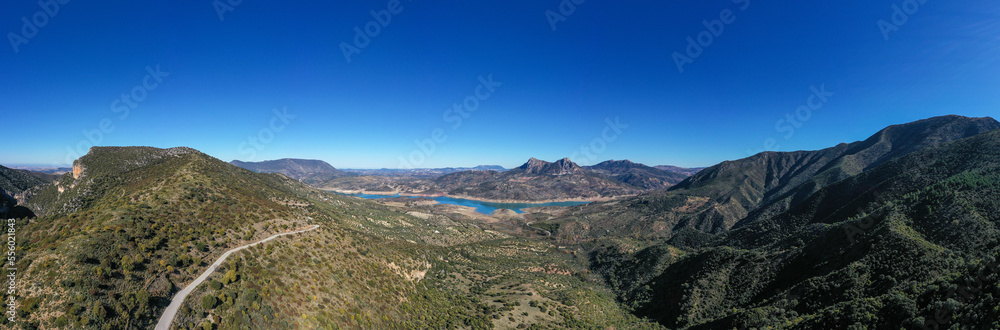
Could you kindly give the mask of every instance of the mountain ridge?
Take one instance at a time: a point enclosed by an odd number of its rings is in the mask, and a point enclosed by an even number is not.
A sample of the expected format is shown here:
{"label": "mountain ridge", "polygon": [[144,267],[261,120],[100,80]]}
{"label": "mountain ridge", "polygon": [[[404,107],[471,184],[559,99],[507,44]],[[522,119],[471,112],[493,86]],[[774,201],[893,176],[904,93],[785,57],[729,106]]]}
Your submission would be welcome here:
{"label": "mountain ridge", "polygon": [[[792,328],[845,328],[855,326],[882,328],[925,328],[1000,325],[998,313],[982,313],[1000,304],[1000,291],[987,285],[972,291],[969,279],[986,283],[1000,282],[997,256],[1000,252],[1000,203],[992,196],[1000,187],[1000,130],[992,130],[956,140],[937,143],[879,163],[853,176],[824,187],[805,200],[784,211],[771,212],[718,236],[696,238],[701,244],[673,240],[622,256],[613,249],[595,250],[591,255],[595,270],[616,286],[622,300],[640,315],[650,317],[670,328],[749,328],[779,324]],[[682,242],[690,252],[682,257],[665,252]]]}
{"label": "mountain ridge", "polygon": [[347,176],[351,174],[337,169],[325,161],[319,160],[287,158],[272,160],[257,162],[245,162],[237,160],[230,161],[230,164],[256,172],[261,173],[279,173],[308,184],[326,181],[339,177]]}
{"label": "mountain ridge", "polygon": [[[976,118],[957,116],[942,116],[884,128],[864,140],[851,143],[842,143],[832,147],[813,151],[763,152],[743,159],[723,162],[705,169],[664,191],[656,191],[614,202],[598,203],[579,207],[584,214],[604,214],[602,224],[587,220],[586,232],[572,230],[573,235],[595,234],[606,231],[641,235],[670,236],[688,227],[705,233],[716,234],[728,231],[761,207],[767,206],[769,214],[778,213],[803,200],[823,187],[870,168],[908,152],[994,130],[1000,128],[1000,122],[988,117]],[[578,216],[566,217],[563,221],[578,221]]]}
{"label": "mountain ridge", "polygon": [[644,190],[655,190],[668,188],[686,179],[688,175],[676,172],[667,171],[656,167],[652,167],[642,164],[634,162],[627,160],[609,160],[590,166],[584,168],[610,177],[618,181],[638,187]]}

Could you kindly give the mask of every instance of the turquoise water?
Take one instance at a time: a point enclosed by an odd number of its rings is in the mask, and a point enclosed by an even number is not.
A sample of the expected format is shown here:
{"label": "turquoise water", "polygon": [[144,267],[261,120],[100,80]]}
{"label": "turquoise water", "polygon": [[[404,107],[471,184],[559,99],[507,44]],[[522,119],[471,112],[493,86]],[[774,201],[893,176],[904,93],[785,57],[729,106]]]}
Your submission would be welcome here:
{"label": "turquoise water", "polygon": [[[491,214],[498,209],[509,209],[519,214],[523,212],[521,208],[549,206],[572,206],[590,203],[588,202],[561,202],[539,203],[496,203],[465,199],[448,197],[423,197],[435,200],[443,204],[448,204],[473,207],[479,212],[487,215]],[[343,195],[359,197],[367,199],[375,199],[399,197],[418,198],[422,197],[411,196],[389,195],[353,194],[341,194]]]}

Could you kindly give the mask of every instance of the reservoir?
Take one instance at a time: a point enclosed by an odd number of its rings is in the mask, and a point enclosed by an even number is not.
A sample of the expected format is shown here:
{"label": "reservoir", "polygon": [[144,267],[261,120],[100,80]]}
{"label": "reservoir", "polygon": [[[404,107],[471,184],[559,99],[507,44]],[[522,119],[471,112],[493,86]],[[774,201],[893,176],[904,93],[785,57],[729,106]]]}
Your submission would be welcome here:
{"label": "reservoir", "polygon": [[539,203],[498,203],[488,202],[466,199],[447,197],[428,197],[410,196],[390,195],[354,194],[341,194],[344,195],[364,198],[367,199],[375,199],[401,197],[416,198],[426,198],[431,199],[443,204],[450,204],[463,206],[474,207],[477,212],[489,215],[498,209],[509,209],[519,214],[523,213],[522,208],[550,206],[572,206],[586,204],[590,202],[561,202]]}

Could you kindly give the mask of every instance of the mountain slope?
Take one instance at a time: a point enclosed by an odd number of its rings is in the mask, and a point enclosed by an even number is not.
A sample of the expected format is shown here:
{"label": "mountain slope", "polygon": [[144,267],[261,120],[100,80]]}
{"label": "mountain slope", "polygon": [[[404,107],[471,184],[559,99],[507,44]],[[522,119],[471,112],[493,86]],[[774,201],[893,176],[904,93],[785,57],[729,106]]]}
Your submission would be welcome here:
{"label": "mountain slope", "polygon": [[[623,256],[597,250],[590,258],[610,283],[635,283],[618,287],[622,300],[640,315],[652,317],[670,328],[749,328],[766,326],[782,328],[845,328],[862,326],[880,328],[995,328],[1000,326],[1000,268],[1000,202],[994,197],[1000,188],[1000,131],[996,130],[953,142],[931,146],[893,160],[888,160],[848,179],[824,187],[807,200],[780,214],[759,219],[714,240],[707,248],[697,249],[681,258],[662,254],[669,245],[661,245]],[[633,265],[653,261],[668,264],[654,269],[638,269]]]}
{"label": "mountain slope", "polygon": [[653,167],[668,172],[680,174],[686,176],[691,176],[706,168],[703,167],[693,168],[685,168],[669,165],[658,165]]}
{"label": "mountain slope", "polygon": [[[18,231],[24,253],[17,264],[25,277],[41,279],[24,289],[27,296],[26,320],[55,320],[42,315],[72,307],[97,313],[65,315],[68,323],[96,321],[123,329],[127,324],[142,327],[155,320],[155,312],[177,286],[191,279],[203,261],[232,245],[308,223],[308,188],[279,175],[253,173],[227,164],[190,148],[161,149],[145,147],[95,147],[74,163],[73,170],[51,184],[45,186],[26,204],[41,215],[38,219],[18,223]],[[41,276],[54,271],[62,276]],[[54,295],[45,293],[45,287],[52,288]]]}
{"label": "mountain slope", "polygon": [[286,159],[273,160],[258,162],[245,162],[237,160],[232,160],[231,164],[259,173],[280,173],[297,180],[310,184],[326,181],[336,178],[351,175],[346,172],[340,171],[329,164],[321,160],[313,160],[284,158]]}
{"label": "mountain slope", "polygon": [[687,175],[671,172],[625,160],[616,161],[610,160],[591,166],[585,167],[586,169],[609,177],[617,181],[621,182],[646,190],[654,190],[667,188],[676,184],[682,181],[690,175]]}
{"label": "mountain slope", "polygon": [[584,265],[544,243],[512,237],[455,214],[428,214],[319,191],[283,175],[256,173],[228,164],[190,148],[96,147],[74,163],[73,171],[42,187],[28,205],[39,210],[40,217],[16,221],[19,254],[15,265],[20,279],[26,279],[12,297],[20,303],[18,324],[26,328],[119,329],[151,328],[172,295],[201,272],[224,251],[278,233],[318,223],[321,228],[291,237],[283,237],[235,254],[186,300],[173,324],[179,328],[211,327],[223,329],[266,328],[510,328],[530,325],[576,327],[587,325],[614,327],[644,322],[620,309],[609,292],[587,277]]}
{"label": "mountain slope", "polygon": [[48,178],[46,174],[13,169],[0,165],[0,219],[19,218],[33,215],[29,210],[22,207],[18,207],[18,203],[22,204],[42,185],[49,182]]}
{"label": "mountain slope", "polygon": [[740,160],[724,162],[708,168],[672,187],[668,191],[645,194],[624,200],[583,206],[581,211],[560,220],[566,224],[563,232],[569,238],[613,232],[628,234],[668,236],[685,228],[692,228],[708,233],[720,233],[730,230],[740,222],[752,221],[755,211],[773,215],[781,212],[809,197],[819,189],[910,152],[1000,128],[1000,123],[991,118],[971,118],[956,116],[943,116],[885,128],[866,140],[815,151],[777,152],[765,152]]}
{"label": "mountain slope", "polygon": [[18,195],[51,181],[44,173],[36,173],[28,171],[13,169],[0,165],[0,191],[5,192],[12,196]]}
{"label": "mountain slope", "polygon": [[548,162],[532,158],[520,167],[500,173],[493,171],[470,171],[454,173],[442,176],[434,180],[439,190],[450,196],[465,197],[494,200],[537,201],[571,199],[590,199],[614,197],[638,193],[640,189],[588,170],[574,163],[567,158],[554,162]]}

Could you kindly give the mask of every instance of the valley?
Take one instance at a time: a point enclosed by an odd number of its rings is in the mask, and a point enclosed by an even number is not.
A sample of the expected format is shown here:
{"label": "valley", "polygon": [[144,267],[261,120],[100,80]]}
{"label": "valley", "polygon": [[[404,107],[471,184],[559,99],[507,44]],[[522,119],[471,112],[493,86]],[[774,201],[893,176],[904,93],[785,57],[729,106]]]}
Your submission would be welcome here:
{"label": "valley", "polygon": [[[21,254],[15,264],[27,281],[17,291],[19,325],[29,328],[161,329],[326,328],[715,328],[920,327],[998,324],[1000,221],[996,193],[1000,188],[1000,123],[990,118],[944,116],[888,127],[863,140],[814,151],[767,152],[701,169],[667,171],[627,161],[609,161],[582,167],[565,158],[551,163],[533,158],[520,167],[501,171],[489,168],[438,171],[350,173],[321,162],[292,159],[260,163],[224,162],[192,148],[96,147],[75,162],[70,172],[52,177],[0,167],[7,216],[15,218]],[[356,197],[332,191],[379,193]],[[552,200],[581,202],[540,204]]]}
{"label": "valley", "polygon": [[[470,207],[474,208],[477,212],[488,215],[492,214],[499,210],[508,210],[519,214],[525,212],[521,209],[540,207],[560,207],[580,205],[589,202],[582,202],[566,201],[542,203],[494,202],[456,198],[441,196],[437,197],[419,196],[405,196],[407,197],[418,198],[432,201],[440,203]],[[389,198],[397,198],[401,195],[379,195],[357,194],[343,194],[349,196],[375,200]]]}
{"label": "valley", "polygon": [[587,329],[591,330],[828,329],[1000,329],[1000,60],[1000,4],[993,0],[935,1],[752,2],[748,0],[619,2],[574,0],[528,1],[120,1],[41,0],[0,2],[12,48],[0,52],[0,119],[5,124],[0,151],[0,219],[6,226],[2,330]]}

